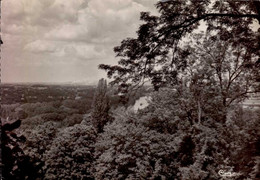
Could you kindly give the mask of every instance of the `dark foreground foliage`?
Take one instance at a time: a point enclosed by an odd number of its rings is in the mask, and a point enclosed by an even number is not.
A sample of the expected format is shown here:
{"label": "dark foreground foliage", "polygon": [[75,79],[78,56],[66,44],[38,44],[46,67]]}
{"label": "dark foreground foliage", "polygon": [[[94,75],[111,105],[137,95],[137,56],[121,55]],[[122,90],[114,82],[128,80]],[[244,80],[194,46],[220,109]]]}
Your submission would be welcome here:
{"label": "dark foreground foliage", "polygon": [[33,180],[42,175],[40,171],[43,165],[41,161],[34,159],[24,153],[20,145],[21,142],[22,144],[26,140],[24,136],[19,136],[13,131],[16,129],[21,125],[21,120],[17,120],[13,122],[1,124],[1,134],[2,166],[2,176],[4,179],[11,180],[29,179]]}

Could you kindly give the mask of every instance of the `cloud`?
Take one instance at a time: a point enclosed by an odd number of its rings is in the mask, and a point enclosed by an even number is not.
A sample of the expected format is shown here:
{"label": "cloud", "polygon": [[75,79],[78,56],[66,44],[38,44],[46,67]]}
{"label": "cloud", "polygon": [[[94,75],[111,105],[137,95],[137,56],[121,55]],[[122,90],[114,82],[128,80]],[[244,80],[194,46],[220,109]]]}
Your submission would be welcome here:
{"label": "cloud", "polygon": [[47,54],[53,56],[54,58],[61,57],[66,57],[66,59],[72,59],[77,60],[77,59],[81,61],[84,60],[95,60],[104,58],[108,56],[104,50],[102,46],[96,46],[91,44],[77,43],[67,43],[65,44],[61,42],[55,42],[57,41],[52,42],[44,40],[37,40],[27,44],[24,48],[24,52],[25,51],[37,54]]}
{"label": "cloud", "polygon": [[54,25],[51,23],[55,23],[74,22],[77,17],[77,11],[87,6],[87,0],[68,1],[56,0],[39,0],[35,1],[27,0],[9,0],[3,3],[3,9],[8,9],[8,11],[3,11],[3,16],[11,23],[21,23],[25,25],[30,23],[36,25]]}
{"label": "cloud", "polygon": [[[8,0],[2,2],[2,30],[4,43],[3,48],[3,57],[8,60],[8,65],[5,66],[5,73],[14,68],[19,69],[18,63],[30,72],[35,72],[36,70],[29,71],[30,68],[41,68],[44,66],[48,73],[48,67],[53,67],[49,70],[53,72],[55,68],[59,69],[59,66],[66,70],[72,67],[82,69],[81,71],[74,70],[75,79],[81,77],[85,79],[82,67],[88,65],[87,71],[91,71],[92,78],[96,75],[100,78],[100,72],[96,66],[101,63],[115,64],[117,62],[114,56],[113,47],[119,45],[122,40],[128,37],[136,37],[135,33],[140,23],[139,18],[141,11],[149,11],[156,13],[154,5],[158,0],[58,0]],[[26,78],[30,81],[29,74],[25,79],[17,75],[16,80],[21,78],[24,82]],[[60,81],[63,79],[59,75]],[[39,80],[44,80],[39,77]]]}
{"label": "cloud", "polygon": [[139,13],[142,11],[148,11],[149,9],[142,4],[131,0],[105,0],[107,1],[99,0],[91,0],[86,8],[80,9],[77,13],[77,19],[74,23],[64,24],[56,27],[44,36],[49,39],[66,40],[72,40],[92,42],[97,42],[97,39],[101,41],[105,39],[108,41],[112,41],[116,39],[122,38],[130,34],[133,36],[135,31],[139,24]]}
{"label": "cloud", "polygon": [[108,58],[108,56],[105,52],[104,50],[100,49],[93,45],[79,44],[69,44],[71,45],[66,45],[61,48],[60,50],[55,52],[55,55],[61,57],[65,57],[71,59],[76,59],[80,61],[96,61],[99,59]]}
{"label": "cloud", "polygon": [[43,52],[53,53],[57,51],[58,49],[58,47],[54,44],[50,42],[41,40],[37,40],[35,41],[30,43],[26,45],[25,44],[24,50],[29,51],[35,53],[45,53]]}
{"label": "cloud", "polygon": [[39,0],[35,1],[27,0],[9,0],[3,2],[3,9],[9,9],[3,11],[3,32],[13,34],[18,34],[22,35],[26,34],[39,35],[49,40],[78,41],[86,41],[88,42],[106,39],[107,40],[122,38],[130,32],[133,36],[139,23],[139,15],[140,11],[147,11],[152,9],[146,5],[152,5],[157,1],[153,0],[154,1],[140,0],[79,0],[75,1],[71,0],[67,1],[59,0]]}

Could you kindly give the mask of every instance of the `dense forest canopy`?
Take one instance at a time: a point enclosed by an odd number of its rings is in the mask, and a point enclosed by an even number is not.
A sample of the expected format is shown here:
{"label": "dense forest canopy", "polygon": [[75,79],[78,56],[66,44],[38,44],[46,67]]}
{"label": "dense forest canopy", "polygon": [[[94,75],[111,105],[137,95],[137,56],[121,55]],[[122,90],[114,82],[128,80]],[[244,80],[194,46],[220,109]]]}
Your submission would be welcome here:
{"label": "dense forest canopy", "polygon": [[[147,81],[151,82],[156,89],[170,82],[177,83],[178,81],[177,76],[180,72],[180,70],[186,67],[186,58],[191,53],[189,49],[182,48],[186,38],[193,35],[200,26],[202,22],[206,24],[207,30],[203,33],[211,33],[212,39],[219,37],[221,41],[227,41],[235,48],[239,46],[244,48],[247,53],[244,56],[245,60],[251,61],[251,66],[259,68],[260,38],[259,27],[253,30],[252,25],[260,22],[260,2],[251,0],[247,1],[235,1],[231,0],[219,1],[204,0],[206,1],[181,0],[159,1],[156,6],[160,13],[159,15],[152,15],[148,12],[142,12],[140,19],[145,22],[139,28],[137,32],[138,38],[127,38],[121,42],[120,46],[114,48],[116,56],[120,58],[118,65],[108,65],[102,64],[98,67],[107,71],[108,77],[113,78],[113,83],[119,84],[123,87],[127,87],[131,85],[140,85]],[[259,72],[255,70],[256,79],[259,81]]]}

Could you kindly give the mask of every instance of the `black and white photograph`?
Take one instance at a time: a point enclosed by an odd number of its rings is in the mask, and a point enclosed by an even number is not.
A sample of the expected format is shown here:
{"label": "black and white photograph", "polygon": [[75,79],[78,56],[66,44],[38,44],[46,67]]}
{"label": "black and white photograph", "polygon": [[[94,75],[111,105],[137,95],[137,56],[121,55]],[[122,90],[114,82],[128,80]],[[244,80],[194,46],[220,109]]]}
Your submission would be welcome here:
{"label": "black and white photograph", "polygon": [[0,0],[0,113],[1,117],[0,180],[260,180],[260,0]]}

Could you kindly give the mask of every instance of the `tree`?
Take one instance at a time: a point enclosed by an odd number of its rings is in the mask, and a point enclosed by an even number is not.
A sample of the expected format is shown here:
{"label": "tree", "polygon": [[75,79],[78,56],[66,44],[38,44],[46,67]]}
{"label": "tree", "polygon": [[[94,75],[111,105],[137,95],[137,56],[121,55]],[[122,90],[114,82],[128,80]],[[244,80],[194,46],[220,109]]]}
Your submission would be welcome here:
{"label": "tree", "polygon": [[[252,57],[247,48],[241,44],[234,46],[230,40],[222,41],[219,35],[203,34],[195,34],[190,41],[188,45],[183,48],[189,50],[189,54],[183,62],[185,63],[185,67],[177,77],[180,84],[185,86],[190,96],[190,101],[194,100],[193,106],[197,108],[197,120],[199,124],[205,114],[215,115],[216,116],[212,119],[225,121],[227,111],[235,104],[245,99],[250,93],[254,93],[260,91],[259,84],[255,78],[254,72],[260,70],[253,65],[257,61],[256,57]],[[179,92],[179,93],[181,97],[181,92]],[[181,90],[184,91],[183,87]]]}
{"label": "tree", "polygon": [[94,127],[96,128],[98,132],[102,132],[103,130],[104,125],[109,121],[110,121],[111,118],[109,114],[110,105],[109,100],[107,93],[107,82],[103,78],[99,80],[95,95],[93,100],[92,107],[91,117],[92,117]]}
{"label": "tree", "polygon": [[54,139],[55,139],[60,127],[59,123],[57,122],[48,121],[44,123],[39,125],[34,126],[34,128],[30,128],[26,129],[23,133],[27,139],[26,143],[23,149],[26,154],[32,157],[35,157],[39,159],[43,162],[44,162],[44,158],[43,157],[47,150],[48,151],[49,150]]}
{"label": "tree", "polygon": [[90,174],[90,170],[94,159],[93,157],[94,149],[94,142],[95,144],[97,134],[93,126],[89,126],[82,124],[77,124],[60,130],[57,134],[56,138],[52,141],[51,146],[44,154],[44,158],[45,162],[44,170],[46,171],[44,179],[94,179]]}
{"label": "tree", "polygon": [[[107,71],[108,77],[113,78],[112,83],[118,84],[122,87],[137,86],[147,81],[151,81],[156,90],[160,87],[170,82],[176,84],[176,78],[181,68],[185,67],[185,59],[190,52],[182,48],[183,41],[189,34],[193,34],[195,30],[199,27],[202,22],[207,26],[207,31],[217,33],[221,40],[228,40],[233,46],[243,45],[249,56],[256,58],[254,66],[259,66],[260,40],[259,30],[254,32],[251,27],[253,22],[260,23],[260,2],[251,0],[247,1],[212,1],[208,0],[202,1],[184,0],[170,0],[157,2],[156,6],[160,13],[159,17],[146,12],[141,12],[141,18],[145,23],[140,26],[137,32],[138,38],[128,38],[122,41],[120,46],[114,48],[117,57],[121,58],[116,66],[102,64],[98,67]],[[255,73],[258,80],[260,76],[259,71]]]}

